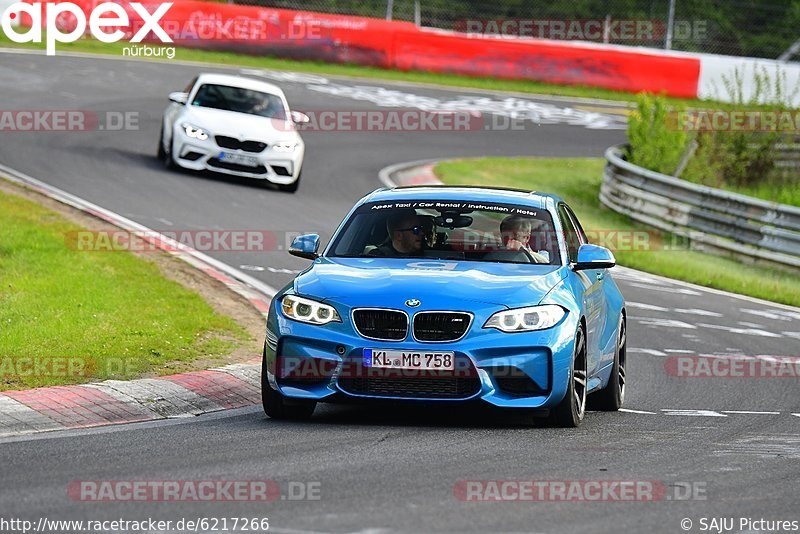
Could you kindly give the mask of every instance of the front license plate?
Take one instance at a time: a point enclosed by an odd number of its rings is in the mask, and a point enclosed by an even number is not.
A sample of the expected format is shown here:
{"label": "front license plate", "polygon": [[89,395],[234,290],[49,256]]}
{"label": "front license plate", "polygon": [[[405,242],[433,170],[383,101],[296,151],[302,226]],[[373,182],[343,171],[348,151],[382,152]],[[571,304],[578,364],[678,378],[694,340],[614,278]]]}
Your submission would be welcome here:
{"label": "front license plate", "polygon": [[236,164],[245,166],[254,167],[258,167],[258,162],[257,158],[249,156],[234,153],[230,153],[222,152],[219,156],[219,160],[223,162]]}
{"label": "front license plate", "polygon": [[363,367],[394,369],[437,370],[455,370],[455,357],[454,352],[440,351],[408,351],[373,349],[363,349]]}

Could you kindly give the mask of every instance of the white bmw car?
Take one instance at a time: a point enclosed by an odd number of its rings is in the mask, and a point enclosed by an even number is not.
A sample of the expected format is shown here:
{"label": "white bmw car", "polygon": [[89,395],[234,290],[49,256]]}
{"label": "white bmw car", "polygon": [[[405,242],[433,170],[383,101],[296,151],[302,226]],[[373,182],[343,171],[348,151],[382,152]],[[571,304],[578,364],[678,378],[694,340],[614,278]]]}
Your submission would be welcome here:
{"label": "white bmw car", "polygon": [[180,167],[198,171],[205,170],[261,180],[277,185],[283,191],[296,192],[301,176],[305,145],[294,124],[308,121],[308,117],[301,113],[290,111],[285,95],[281,89],[273,84],[232,75],[200,74],[184,91],[169,94],[170,104],[164,112],[158,150],[159,157],[170,168]]}

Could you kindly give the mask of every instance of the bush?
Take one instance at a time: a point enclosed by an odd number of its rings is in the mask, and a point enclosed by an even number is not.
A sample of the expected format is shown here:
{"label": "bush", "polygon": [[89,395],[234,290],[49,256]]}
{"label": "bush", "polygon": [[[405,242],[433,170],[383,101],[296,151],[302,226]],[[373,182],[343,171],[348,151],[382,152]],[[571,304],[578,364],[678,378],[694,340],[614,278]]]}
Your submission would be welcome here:
{"label": "bush", "polygon": [[[779,187],[774,176],[777,144],[786,136],[778,131],[763,131],[732,130],[728,131],[699,131],[695,138],[698,148],[687,168],[685,178],[700,183],[717,187],[756,187],[765,182],[774,182],[775,188]],[[723,83],[727,98],[738,109],[757,109],[764,104],[774,106],[771,111],[787,111],[789,102],[794,101],[798,88],[789,89],[786,74],[778,70],[773,77],[764,67],[753,67],[752,78],[755,83],[751,94],[745,94],[747,71],[736,67],[730,76],[723,76]]]}
{"label": "bush", "polygon": [[[703,130],[701,125],[688,126],[680,121],[686,116],[679,107],[670,108],[664,97],[641,93],[637,98],[637,108],[630,118],[628,132],[630,146],[627,158],[634,164],[664,174],[675,175],[692,182],[786,203],[797,204],[800,197],[800,176],[796,169],[776,169],[777,145],[785,140],[786,134],[775,130],[763,131],[746,129],[717,131],[710,129]],[[789,111],[799,88],[789,86],[785,74],[778,71],[772,75],[765,69],[755,69],[750,76],[755,81],[751,94],[745,92],[745,72],[737,68],[729,77],[723,77],[724,89],[731,104],[723,107],[724,111],[745,110],[756,110],[779,113]],[[682,172],[676,173],[684,155],[691,156]]]}
{"label": "bush", "polygon": [[643,93],[637,96],[637,106],[636,110],[629,119],[628,135],[630,146],[628,158],[631,163],[657,172],[671,175],[675,172],[687,145],[687,133],[678,127],[677,112],[682,110],[676,109],[670,110],[664,97]]}

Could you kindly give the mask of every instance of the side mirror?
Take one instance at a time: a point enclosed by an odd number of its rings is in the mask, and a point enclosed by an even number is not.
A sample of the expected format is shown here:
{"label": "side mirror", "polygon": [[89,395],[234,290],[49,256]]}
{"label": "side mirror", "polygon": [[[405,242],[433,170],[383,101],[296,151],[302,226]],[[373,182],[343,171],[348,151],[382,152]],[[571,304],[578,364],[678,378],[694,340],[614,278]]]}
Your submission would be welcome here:
{"label": "side mirror", "polygon": [[305,124],[310,122],[310,118],[305,114],[301,112],[295,111],[291,111],[290,114],[291,120],[296,124]]}
{"label": "side mirror", "polygon": [[181,105],[186,105],[188,101],[188,93],[180,92],[174,92],[169,94],[169,101]]}
{"label": "side mirror", "polygon": [[291,255],[306,259],[314,260],[319,257],[318,251],[320,238],[318,234],[307,234],[295,237],[288,251]]}
{"label": "side mirror", "polygon": [[616,261],[614,255],[609,249],[601,246],[589,244],[584,244],[578,249],[577,262],[573,264],[573,270],[576,271],[588,269],[606,269],[616,266]]}

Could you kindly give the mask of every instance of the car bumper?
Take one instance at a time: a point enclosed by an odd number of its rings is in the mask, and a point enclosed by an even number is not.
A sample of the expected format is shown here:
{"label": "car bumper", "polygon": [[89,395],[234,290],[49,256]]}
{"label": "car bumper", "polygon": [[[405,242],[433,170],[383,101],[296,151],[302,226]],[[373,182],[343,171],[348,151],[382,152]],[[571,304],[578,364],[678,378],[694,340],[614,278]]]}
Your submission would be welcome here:
{"label": "car bumper", "polygon": [[[573,352],[577,320],[569,314],[554,328],[536,332],[507,334],[493,329],[481,329],[482,323],[472,325],[467,335],[459,341],[440,343],[420,343],[409,339],[402,342],[373,341],[359,336],[348,322],[316,326],[288,320],[277,310],[268,321],[267,342],[265,351],[267,379],[271,387],[287,397],[317,400],[323,402],[385,400],[404,402],[468,402],[481,401],[501,408],[552,408],[562,400],[566,392]],[[416,371],[391,371],[376,378],[360,364],[364,349],[388,349],[421,352],[449,351],[455,353],[456,369],[453,373],[440,372],[434,376]],[[391,387],[386,385],[387,378],[391,380]]]}
{"label": "car bumper", "polygon": [[[188,137],[181,128],[177,128],[174,133],[173,149],[173,159],[177,165],[188,170],[207,171],[242,177],[266,180],[273,183],[282,185],[291,184],[298,179],[302,166],[304,154],[304,146],[301,142],[294,151],[290,153],[274,152],[270,146],[260,153],[248,152],[223,148],[216,144],[212,137],[204,141]],[[219,157],[222,152],[235,154],[253,159],[255,166],[226,163],[220,160]]]}

